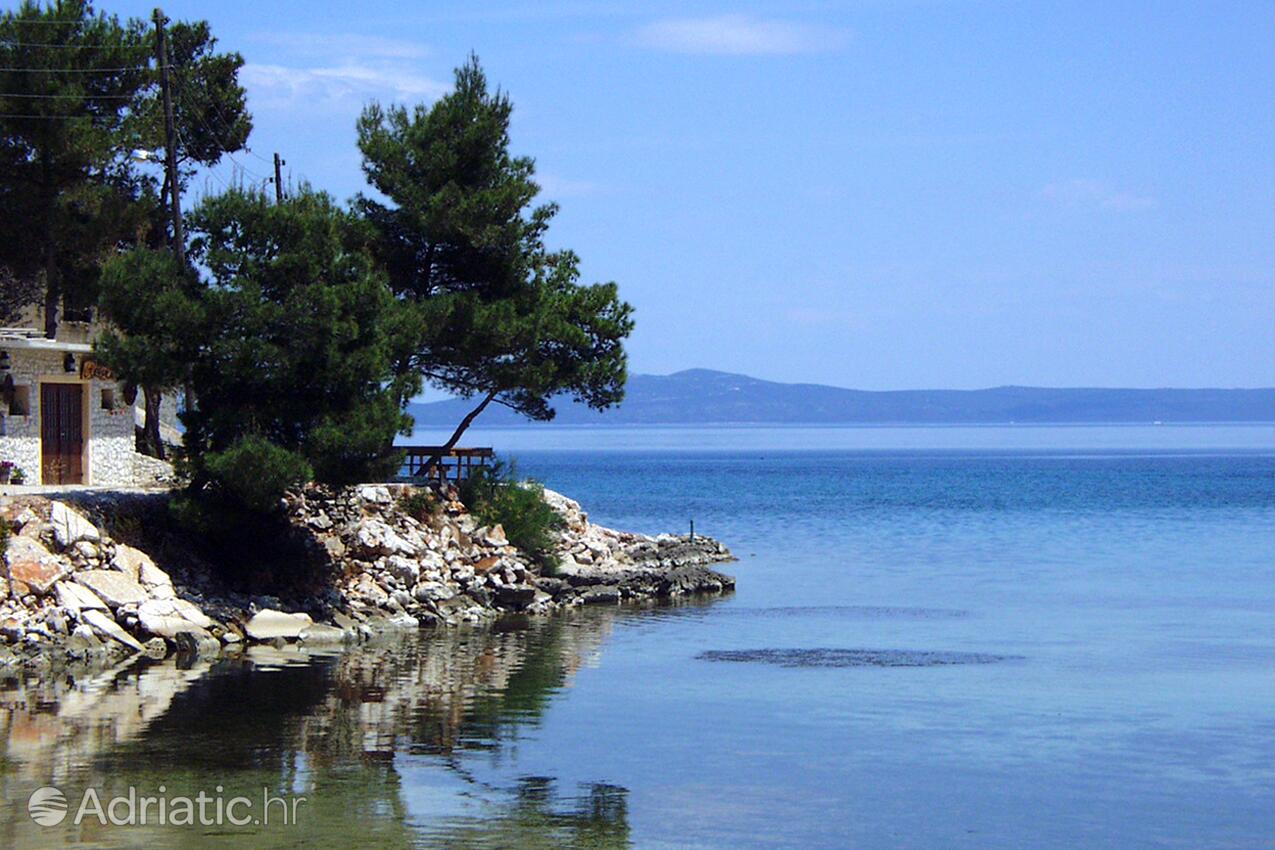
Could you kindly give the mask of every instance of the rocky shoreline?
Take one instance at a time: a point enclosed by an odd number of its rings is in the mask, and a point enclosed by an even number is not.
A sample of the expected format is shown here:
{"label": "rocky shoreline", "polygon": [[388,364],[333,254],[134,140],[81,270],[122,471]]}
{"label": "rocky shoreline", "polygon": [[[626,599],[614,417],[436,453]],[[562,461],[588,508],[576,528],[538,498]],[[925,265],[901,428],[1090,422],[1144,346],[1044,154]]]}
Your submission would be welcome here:
{"label": "rocky shoreline", "polygon": [[488,624],[514,614],[541,616],[585,605],[604,605],[730,591],[735,581],[709,566],[734,559],[723,544],[706,537],[650,536],[612,530],[591,523],[578,503],[548,490],[545,499],[564,518],[554,570],[541,569],[508,543],[500,526],[480,527],[451,491],[433,493],[428,501],[412,497],[419,490],[408,485],[367,485],[335,491],[313,486],[284,500],[290,529],[322,578],[315,587],[282,596],[254,595],[227,589],[213,568],[180,547],[158,546],[148,553],[117,538],[133,536],[148,514],[166,510],[168,493],[125,491],[84,491],[56,500],[40,496],[0,496],[0,516],[11,526],[0,583],[0,667],[109,663],[126,656],[213,655],[255,644],[354,644],[387,630]]}

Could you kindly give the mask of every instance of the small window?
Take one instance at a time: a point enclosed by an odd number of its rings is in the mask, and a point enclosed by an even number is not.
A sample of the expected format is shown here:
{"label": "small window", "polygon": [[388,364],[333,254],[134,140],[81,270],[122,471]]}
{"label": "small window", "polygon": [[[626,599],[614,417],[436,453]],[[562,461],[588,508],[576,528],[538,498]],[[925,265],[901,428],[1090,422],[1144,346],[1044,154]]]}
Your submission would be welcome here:
{"label": "small window", "polygon": [[115,410],[115,392],[113,388],[103,388],[101,391],[101,408],[104,410]]}
{"label": "small window", "polygon": [[29,385],[18,385],[13,388],[12,397],[9,404],[9,415],[24,417],[29,415],[30,405],[30,389]]}

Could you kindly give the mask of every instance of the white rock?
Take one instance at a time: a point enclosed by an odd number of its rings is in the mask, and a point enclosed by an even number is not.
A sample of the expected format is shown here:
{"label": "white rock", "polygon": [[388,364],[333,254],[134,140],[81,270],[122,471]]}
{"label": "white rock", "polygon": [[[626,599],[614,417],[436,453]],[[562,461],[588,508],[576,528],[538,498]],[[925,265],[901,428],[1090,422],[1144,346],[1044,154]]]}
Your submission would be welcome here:
{"label": "white rock", "polygon": [[366,553],[376,555],[412,555],[416,552],[415,548],[385,523],[375,519],[363,519],[359,524],[355,535],[358,546]]}
{"label": "white rock", "polygon": [[309,644],[336,644],[344,642],[347,634],[340,628],[324,624],[315,624],[303,629],[299,636],[300,640]]}
{"label": "white rock", "polygon": [[172,587],[172,579],[167,573],[158,567],[147,557],[139,563],[139,580],[142,585],[151,588],[162,586]]}
{"label": "white rock", "polygon": [[138,618],[141,626],[147,633],[161,637],[171,639],[182,633],[192,634],[201,643],[206,639],[212,640],[211,635],[203,628],[182,617],[139,612]]}
{"label": "white rock", "polygon": [[113,608],[142,603],[148,599],[146,591],[140,584],[121,572],[112,570],[82,570],[74,575],[74,580],[85,586]]}
{"label": "white rock", "polygon": [[187,600],[179,599],[164,600],[152,599],[139,604],[137,611],[139,618],[148,617],[174,617],[183,619],[200,628],[206,630],[212,627],[213,621],[195,605]]}
{"label": "white rock", "polygon": [[55,539],[63,550],[81,540],[96,542],[100,540],[100,531],[82,515],[65,504],[57,501],[52,503],[50,521],[53,528]]}
{"label": "white rock", "polygon": [[420,563],[412,559],[395,555],[386,559],[386,567],[398,580],[410,585],[416,581],[420,573]]}
{"label": "white rock", "polygon": [[72,581],[60,581],[55,586],[58,604],[77,613],[86,609],[107,610],[108,606],[88,588]]}
{"label": "white rock", "polygon": [[129,634],[104,612],[93,609],[86,609],[81,612],[80,617],[82,621],[94,629],[98,634],[111,638],[135,651],[142,651],[142,644]]}
{"label": "white rock", "polygon": [[142,564],[151,562],[149,556],[139,550],[125,544],[117,543],[115,553],[110,564],[111,569],[122,572],[136,581],[140,581],[140,571]]}
{"label": "white rock", "polygon": [[392,498],[387,487],[381,486],[362,486],[358,492],[359,498],[364,501],[379,504],[388,504],[392,502]]}
{"label": "white rock", "polygon": [[438,602],[449,600],[455,596],[455,592],[442,583],[434,582],[424,582],[415,587],[413,594],[416,600],[423,602],[431,601]]}
{"label": "white rock", "polygon": [[293,639],[300,637],[301,632],[313,624],[312,618],[303,613],[287,613],[273,609],[262,609],[245,624],[245,632],[255,640],[264,641],[278,638]]}

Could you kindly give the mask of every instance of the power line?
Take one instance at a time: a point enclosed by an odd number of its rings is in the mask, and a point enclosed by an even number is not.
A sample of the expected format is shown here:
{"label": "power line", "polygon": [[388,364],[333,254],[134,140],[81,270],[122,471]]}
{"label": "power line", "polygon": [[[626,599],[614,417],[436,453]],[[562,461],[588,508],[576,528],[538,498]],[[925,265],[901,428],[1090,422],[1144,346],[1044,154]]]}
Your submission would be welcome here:
{"label": "power line", "polygon": [[24,48],[57,49],[79,50],[86,49],[111,48],[122,48],[126,45],[103,43],[68,44],[22,42],[11,39],[0,39],[0,49],[9,48],[9,49]]}
{"label": "power line", "polygon": [[29,119],[58,120],[91,120],[95,116],[89,115],[45,115],[29,114],[7,113],[0,113],[0,118]]}
{"label": "power line", "polygon": [[243,150],[262,162],[273,166],[273,161],[258,154],[246,145]]}
{"label": "power line", "polygon": [[[8,17],[0,18],[0,25],[11,24],[37,25],[60,26],[77,26],[82,22],[81,19],[51,20],[31,19],[17,17],[10,12]],[[89,23],[96,23],[98,19],[89,19]]]}
{"label": "power line", "polygon": [[52,94],[4,93],[0,92],[0,99],[9,98],[36,99],[53,99],[102,100],[106,99],[115,100],[133,100],[135,95],[105,95],[83,94]]}
{"label": "power line", "polygon": [[[188,117],[192,117],[197,122],[214,137],[220,135],[215,128],[210,125],[193,105],[182,90],[178,88],[177,93],[188,110]],[[258,182],[267,182],[271,178],[261,176],[236,159],[230,151],[223,151],[223,155],[230,159],[238,168]],[[231,129],[222,121],[222,129],[228,133]],[[208,116],[209,121],[215,121],[212,117]]]}
{"label": "power line", "polygon": [[145,70],[145,64],[135,66],[90,68],[57,68],[5,67],[0,67],[0,72],[15,73],[59,73],[82,74],[116,72]]}

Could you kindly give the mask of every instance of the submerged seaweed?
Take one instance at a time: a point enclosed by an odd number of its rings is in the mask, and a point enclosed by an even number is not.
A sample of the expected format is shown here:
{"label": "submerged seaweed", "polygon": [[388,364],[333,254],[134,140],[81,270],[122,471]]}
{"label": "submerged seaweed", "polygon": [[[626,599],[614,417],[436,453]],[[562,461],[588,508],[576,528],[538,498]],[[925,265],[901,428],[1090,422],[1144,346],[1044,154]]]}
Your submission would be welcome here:
{"label": "submerged seaweed", "polygon": [[699,660],[762,663],[788,667],[840,668],[845,667],[925,667],[970,664],[985,664],[1018,659],[1022,657],[977,653],[934,651],[856,649],[823,649],[769,649],[705,651],[696,656]]}

